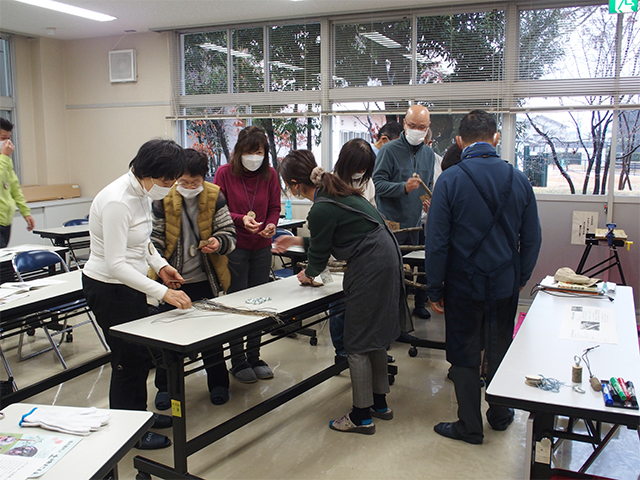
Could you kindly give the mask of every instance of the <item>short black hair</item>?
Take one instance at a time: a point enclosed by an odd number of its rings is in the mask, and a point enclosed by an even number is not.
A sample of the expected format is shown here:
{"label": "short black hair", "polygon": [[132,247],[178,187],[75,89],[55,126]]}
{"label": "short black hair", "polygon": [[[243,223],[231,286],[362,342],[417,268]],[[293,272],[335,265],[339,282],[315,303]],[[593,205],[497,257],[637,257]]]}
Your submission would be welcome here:
{"label": "short black hair", "polygon": [[441,170],[444,171],[448,168],[460,162],[461,160],[462,149],[456,144],[458,143],[454,143],[449,146],[443,156],[441,164]]}
{"label": "short black hair", "polygon": [[469,144],[480,141],[491,141],[497,132],[497,124],[494,116],[483,110],[474,110],[467,114],[461,121],[459,129],[459,134],[464,142]]}
{"label": "short black hair", "polygon": [[378,133],[377,140],[381,140],[382,136],[386,136],[390,140],[394,140],[398,138],[403,130],[403,126],[399,122],[391,121],[382,126]]}
{"label": "short black hair", "polygon": [[154,139],[147,142],[141,146],[137,154],[129,165],[136,177],[141,178],[145,178],[149,177],[158,179],[175,180],[183,174],[185,167],[185,156],[183,148],[172,140]]}
{"label": "short black hair", "polygon": [[367,182],[371,177],[375,164],[375,155],[369,143],[362,138],[357,138],[351,140],[344,144],[340,151],[338,159],[334,167],[335,174],[346,183],[351,185],[352,177],[355,173],[364,172],[362,183]]}
{"label": "short black hair", "polygon": [[209,161],[207,157],[204,153],[191,148],[184,149],[185,157],[185,169],[183,173],[193,176],[200,176],[205,177],[209,172]]}
{"label": "short black hair", "polygon": [[0,117],[0,130],[4,130],[10,132],[13,130],[14,125],[7,119],[3,117]]}

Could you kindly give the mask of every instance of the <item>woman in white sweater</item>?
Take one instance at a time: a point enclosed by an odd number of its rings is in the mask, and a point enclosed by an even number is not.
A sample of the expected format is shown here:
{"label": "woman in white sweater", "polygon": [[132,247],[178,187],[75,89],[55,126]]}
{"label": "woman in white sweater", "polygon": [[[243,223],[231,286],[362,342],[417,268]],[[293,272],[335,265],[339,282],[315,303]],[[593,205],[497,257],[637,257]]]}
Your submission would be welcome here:
{"label": "woman in white sweater", "polygon": [[[90,257],[83,270],[83,290],[89,306],[94,313],[112,352],[111,362],[112,370],[109,397],[111,409],[147,410],[147,378],[152,361],[147,349],[129,344],[110,335],[109,327],[148,316],[147,295],[180,308],[189,308],[192,302],[184,292],[166,286],[179,287],[184,281],[177,271],[158,254],[150,240],[152,226],[151,201],[164,198],[184,169],[184,150],[173,141],[156,139],[145,143],[130,164],[130,171],[114,181],[97,194],[90,209],[89,224],[91,247]],[[164,448],[172,444],[168,437],[149,431],[137,447],[144,449]],[[172,426],[171,417],[155,414],[155,422],[152,428],[166,428]],[[148,267],[153,268],[163,281],[164,285],[147,278]]]}

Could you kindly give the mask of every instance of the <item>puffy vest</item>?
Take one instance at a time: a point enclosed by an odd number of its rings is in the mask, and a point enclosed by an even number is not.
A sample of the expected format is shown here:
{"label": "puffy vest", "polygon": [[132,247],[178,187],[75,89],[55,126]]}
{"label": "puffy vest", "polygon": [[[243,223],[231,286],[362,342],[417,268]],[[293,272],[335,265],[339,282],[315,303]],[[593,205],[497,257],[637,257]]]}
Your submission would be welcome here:
{"label": "puffy vest", "polygon": [[[165,246],[164,255],[167,259],[171,258],[181,234],[182,197],[177,191],[175,185],[163,200],[165,219]],[[203,182],[204,190],[198,195],[198,206],[197,225],[201,239],[207,239],[211,237],[213,220],[215,215],[215,208],[220,190],[220,186],[207,182]],[[230,285],[231,278],[228,266],[228,260],[226,256],[214,253],[206,255],[225,293]]]}

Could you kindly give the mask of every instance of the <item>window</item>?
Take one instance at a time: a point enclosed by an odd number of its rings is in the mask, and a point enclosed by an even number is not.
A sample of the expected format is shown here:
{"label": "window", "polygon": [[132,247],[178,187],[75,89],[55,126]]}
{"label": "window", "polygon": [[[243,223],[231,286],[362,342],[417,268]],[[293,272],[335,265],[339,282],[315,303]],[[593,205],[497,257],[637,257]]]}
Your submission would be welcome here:
{"label": "window", "polygon": [[[260,122],[271,132],[272,158],[274,165],[290,148],[312,148],[325,168],[331,169],[344,142],[357,137],[373,142],[380,127],[390,119],[400,119],[411,104],[424,104],[432,113],[433,150],[441,155],[454,140],[461,116],[478,107],[496,115],[503,136],[498,148],[503,157],[527,173],[538,193],[637,195],[640,190],[637,164],[640,153],[639,119],[640,101],[640,27],[638,14],[610,15],[606,5],[584,5],[562,1],[554,9],[552,1],[544,2],[544,8],[534,8],[535,2],[505,2],[498,8],[473,9],[474,4],[415,8],[411,10],[323,18],[312,21],[294,21],[180,33],[182,62],[174,69],[184,77],[177,82],[174,119],[184,121],[184,134],[193,137],[205,124],[217,142],[211,154],[224,160],[235,141],[233,127]],[[610,140],[615,125],[618,141]],[[222,142],[221,132],[229,136]]]}
{"label": "window", "polygon": [[[15,124],[15,104],[13,88],[12,51],[11,36],[4,36],[0,34],[0,116],[10,121]],[[18,177],[21,178],[21,166],[19,161],[18,138],[17,128],[14,126],[12,138],[13,143],[17,145],[12,157],[14,165],[14,169]]]}
{"label": "window", "polygon": [[[518,162],[539,192],[605,195],[611,185],[617,195],[637,195],[640,186],[633,155],[640,147],[637,112],[640,69],[637,59],[640,52],[640,31],[637,14],[610,15],[607,6],[583,7],[520,11],[520,41],[519,78],[526,81],[516,103],[528,112],[517,115],[516,152]],[[617,121],[619,142],[611,144],[613,124]],[[615,168],[611,168],[611,149],[615,149]],[[616,51],[616,42],[620,42],[620,56]],[[619,58],[620,75],[615,74]],[[618,21],[622,32],[618,38]],[[611,174],[615,180],[610,183]]]}

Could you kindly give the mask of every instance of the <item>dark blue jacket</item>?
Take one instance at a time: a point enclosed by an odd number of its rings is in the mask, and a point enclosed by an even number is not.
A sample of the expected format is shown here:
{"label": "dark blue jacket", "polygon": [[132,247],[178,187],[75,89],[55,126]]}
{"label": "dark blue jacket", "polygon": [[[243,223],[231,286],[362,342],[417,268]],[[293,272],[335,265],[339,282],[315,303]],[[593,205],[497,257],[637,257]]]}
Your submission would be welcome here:
{"label": "dark blue jacket", "polygon": [[388,142],[380,148],[376,160],[375,168],[372,176],[375,187],[377,208],[388,220],[400,223],[401,228],[415,227],[420,224],[422,205],[420,198],[425,192],[421,187],[407,194],[404,188],[406,182],[414,173],[418,173],[420,177],[426,185],[432,188],[435,156],[431,148],[423,143],[417,148],[408,143],[403,131],[398,139]]}
{"label": "dark blue jacket", "polygon": [[[461,269],[490,222],[493,216],[471,179],[457,164],[443,172],[439,178],[434,190],[427,220],[426,234],[425,259],[427,274],[427,294],[434,303],[443,297],[443,285],[450,273]],[[495,298],[500,299],[511,297],[514,291],[514,282],[523,287],[530,277],[537,259],[541,243],[541,232],[535,197],[529,181],[523,173],[514,169],[512,190],[503,214],[507,232],[498,224],[494,225],[482,243],[474,259],[475,267],[485,272],[490,272],[511,261],[513,257],[509,242],[517,248],[519,268],[509,265],[497,274]],[[499,203],[498,197],[503,190],[509,174],[510,165],[498,157],[493,147],[487,143],[478,143],[464,150],[463,161],[470,170],[476,182],[495,206]],[[485,276],[477,272],[467,280],[471,283],[474,300],[485,300]],[[518,269],[520,278],[514,278]]]}

